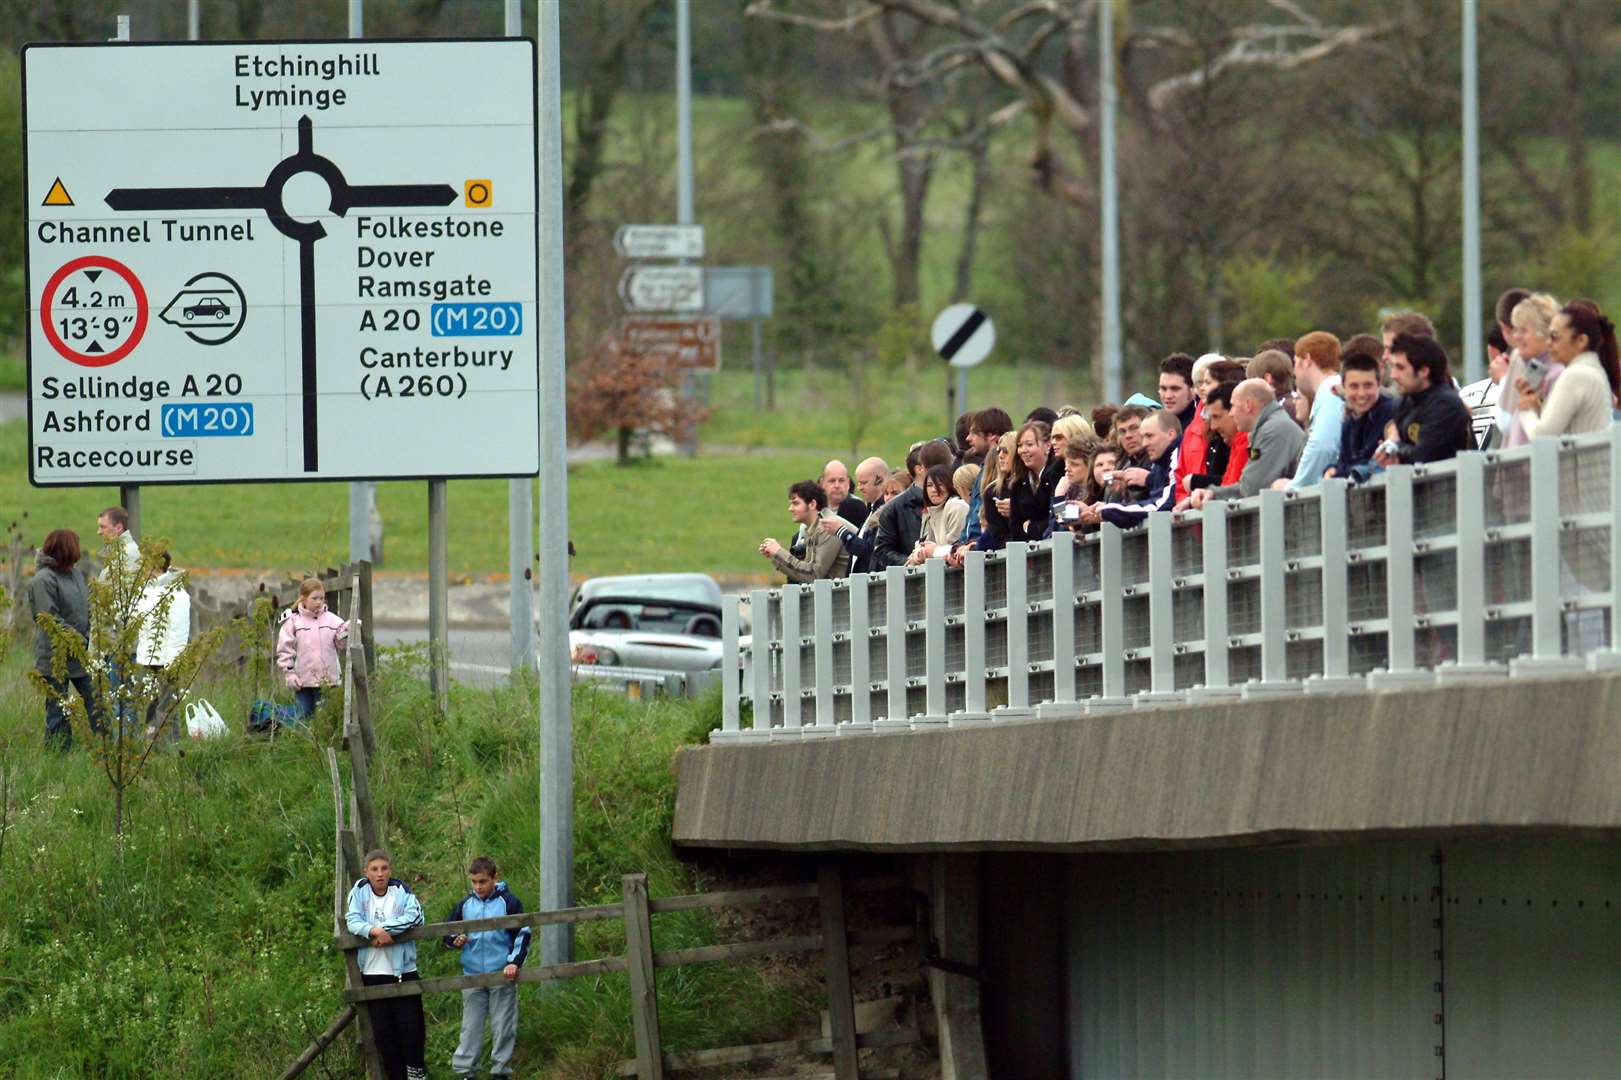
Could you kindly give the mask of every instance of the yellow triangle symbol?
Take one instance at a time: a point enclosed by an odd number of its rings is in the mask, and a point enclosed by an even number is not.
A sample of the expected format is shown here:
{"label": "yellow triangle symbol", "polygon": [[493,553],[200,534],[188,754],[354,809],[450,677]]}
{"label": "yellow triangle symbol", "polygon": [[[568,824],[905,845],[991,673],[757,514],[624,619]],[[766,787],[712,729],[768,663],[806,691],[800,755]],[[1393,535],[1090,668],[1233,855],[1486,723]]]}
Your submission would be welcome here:
{"label": "yellow triangle symbol", "polygon": [[47,206],[71,206],[75,205],[59,176],[54,181],[45,198],[42,205]]}

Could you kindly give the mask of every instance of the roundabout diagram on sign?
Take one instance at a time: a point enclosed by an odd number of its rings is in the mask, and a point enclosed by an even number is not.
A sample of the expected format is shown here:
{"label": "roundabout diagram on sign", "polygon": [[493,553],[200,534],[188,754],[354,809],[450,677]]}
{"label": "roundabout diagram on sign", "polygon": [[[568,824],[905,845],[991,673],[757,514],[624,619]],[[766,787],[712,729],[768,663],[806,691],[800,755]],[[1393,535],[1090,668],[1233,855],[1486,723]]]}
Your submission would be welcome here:
{"label": "roundabout diagram on sign", "polygon": [[[313,173],[325,182],[331,194],[330,211],[341,218],[354,208],[387,208],[447,206],[456,198],[455,190],[447,184],[349,184],[334,162],[314,151],[313,122],[307,114],[297,121],[297,151],[276,164],[261,187],[117,188],[106,195],[105,202],[114,211],[219,210],[262,210],[274,228],[299,244],[300,326],[302,361],[303,471],[318,472],[318,407],[315,272],[315,243],[328,234],[323,224],[298,220],[288,213],[283,200],[288,181],[303,173]],[[201,299],[193,306],[193,319],[215,317],[218,310],[211,305],[205,310]]]}
{"label": "roundabout diagram on sign", "polygon": [[143,337],[149,318],[148,298],[142,283],[128,266],[107,256],[94,255],[78,257],[62,265],[51,277],[43,290],[40,311],[43,332],[55,351],[73,363],[88,367],[102,367],[114,364],[129,354]]}

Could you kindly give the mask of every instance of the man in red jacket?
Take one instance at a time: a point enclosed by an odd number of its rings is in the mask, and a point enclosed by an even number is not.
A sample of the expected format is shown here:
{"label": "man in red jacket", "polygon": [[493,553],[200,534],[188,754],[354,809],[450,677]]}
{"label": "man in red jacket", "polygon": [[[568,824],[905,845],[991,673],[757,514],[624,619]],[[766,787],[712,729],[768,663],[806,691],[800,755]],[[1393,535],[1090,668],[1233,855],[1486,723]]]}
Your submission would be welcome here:
{"label": "man in red jacket", "polygon": [[1187,478],[1203,472],[1208,444],[1208,436],[1202,408],[1193,389],[1193,358],[1181,353],[1173,353],[1161,362],[1158,388],[1160,400],[1166,411],[1177,416],[1181,429],[1181,440],[1176,452],[1175,471],[1179,479],[1178,498],[1188,495]]}

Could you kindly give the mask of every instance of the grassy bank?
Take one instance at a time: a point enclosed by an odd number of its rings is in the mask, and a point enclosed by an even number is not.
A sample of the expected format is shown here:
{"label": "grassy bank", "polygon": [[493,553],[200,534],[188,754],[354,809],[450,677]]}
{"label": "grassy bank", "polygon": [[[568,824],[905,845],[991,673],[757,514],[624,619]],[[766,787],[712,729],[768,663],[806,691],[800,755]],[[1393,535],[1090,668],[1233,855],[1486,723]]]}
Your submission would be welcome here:
{"label": "grassy bank", "polygon": [[[234,735],[160,756],[129,798],[125,840],[114,845],[106,781],[82,750],[65,757],[41,749],[41,705],[23,680],[24,650],[13,649],[0,668],[0,760],[5,766],[0,876],[0,1073],[22,1077],[274,1077],[339,1010],[340,964],[328,945],[332,924],[332,804],[322,747],[332,725],[270,741]],[[431,918],[441,918],[465,889],[462,867],[475,852],[493,855],[518,896],[537,907],[537,773],[533,691],[453,689],[450,720],[433,722],[420,663],[404,652],[386,661],[376,687],[380,760],[372,777],[388,844]],[[655,895],[688,890],[695,884],[669,848],[674,750],[718,723],[718,702],[639,705],[581,690],[575,697],[576,869],[579,903],[617,898],[621,873],[645,870]],[[628,993],[623,975],[571,981],[553,992],[522,986],[518,1072],[564,1078],[596,1077],[632,1051]],[[659,996],[666,1050],[769,1038],[801,1003],[791,992],[766,985],[753,968],[704,965],[659,973]],[[457,995],[429,997],[429,1065],[445,1075],[460,1019]],[[715,926],[707,912],[661,917],[655,924],[660,949],[713,943]],[[619,923],[584,924],[577,940],[581,958],[623,951]],[[232,677],[205,691],[233,722],[253,690]],[[425,975],[454,974],[454,953],[424,945],[420,958]],[[328,1053],[333,1075],[354,1074],[346,1042]]]}

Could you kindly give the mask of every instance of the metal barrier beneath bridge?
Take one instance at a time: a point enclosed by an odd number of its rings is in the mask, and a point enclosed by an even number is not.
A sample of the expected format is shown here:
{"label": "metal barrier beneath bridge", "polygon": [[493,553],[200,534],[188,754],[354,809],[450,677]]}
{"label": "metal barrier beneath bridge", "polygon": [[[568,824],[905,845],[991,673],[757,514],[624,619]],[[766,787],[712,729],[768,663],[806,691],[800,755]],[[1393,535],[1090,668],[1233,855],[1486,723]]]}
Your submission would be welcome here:
{"label": "metal barrier beneath bridge", "polygon": [[1155,514],[1144,527],[1010,545],[1002,552],[970,554],[960,572],[931,559],[925,565],[750,593],[753,640],[740,638],[739,597],[727,597],[723,611],[723,727],[710,737],[716,742],[860,735],[1016,720],[1067,718],[1093,712],[1282,693],[1349,692],[1457,680],[1621,666],[1616,638],[1621,590],[1621,425],[1601,434],[1535,440],[1531,445],[1423,466],[1396,466],[1364,486],[1333,479],[1307,490],[1208,504],[1201,512]]}

